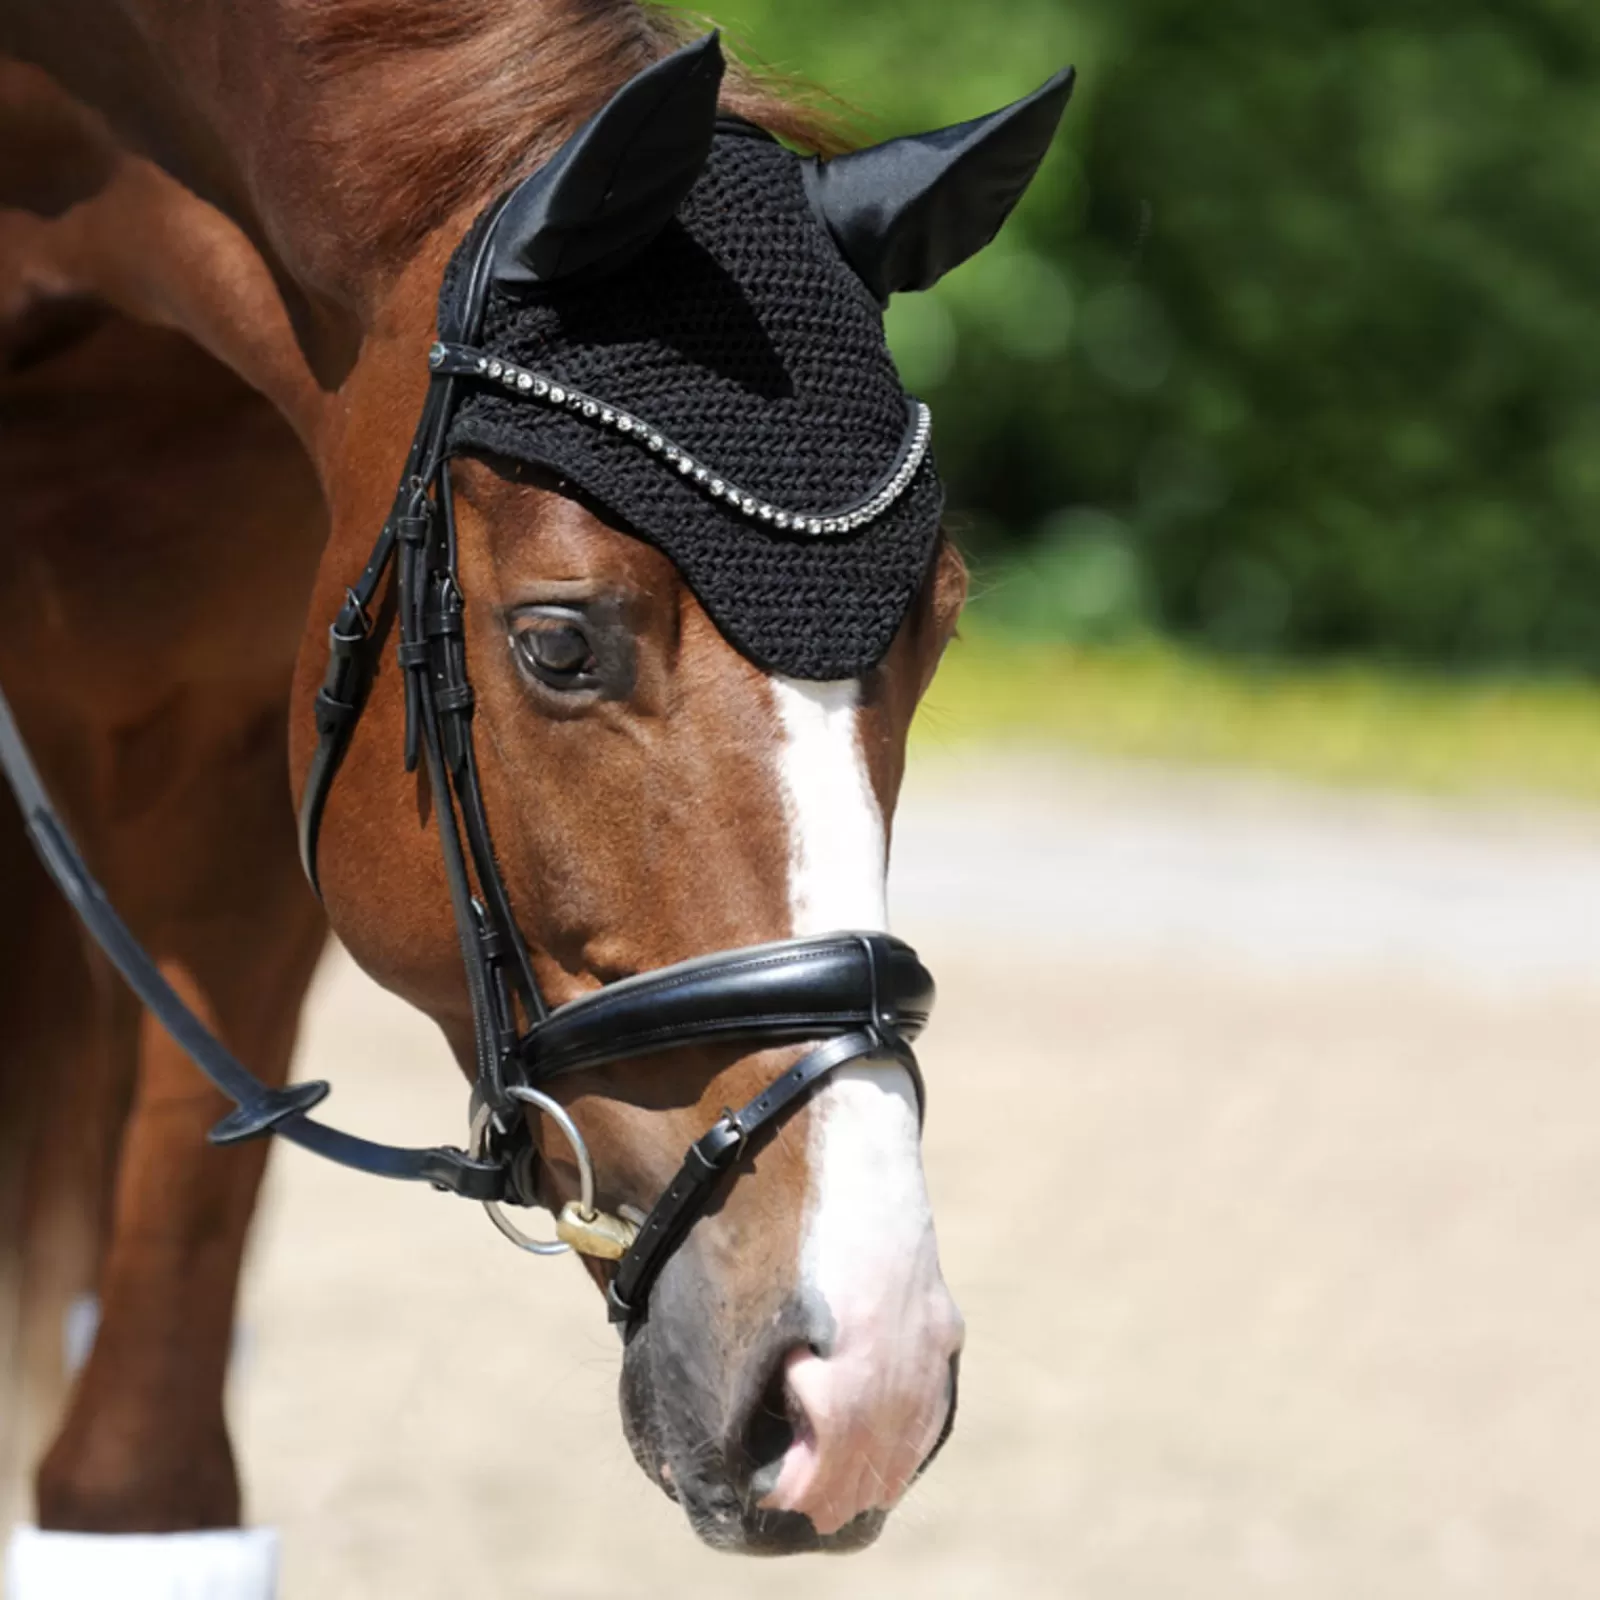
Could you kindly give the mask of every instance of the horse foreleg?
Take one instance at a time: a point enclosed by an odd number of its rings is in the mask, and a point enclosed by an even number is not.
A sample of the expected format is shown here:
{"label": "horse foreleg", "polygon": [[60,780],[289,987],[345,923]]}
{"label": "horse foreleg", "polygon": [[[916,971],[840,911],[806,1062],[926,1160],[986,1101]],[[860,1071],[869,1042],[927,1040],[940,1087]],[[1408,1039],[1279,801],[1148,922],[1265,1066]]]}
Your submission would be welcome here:
{"label": "horse foreleg", "polygon": [[[139,1024],[135,1087],[123,1134],[100,1275],[100,1325],[59,1432],[36,1479],[39,1528],[19,1530],[10,1553],[9,1600],[49,1600],[102,1593],[264,1600],[274,1589],[275,1543],[269,1532],[241,1530],[239,1486],[224,1416],[223,1397],[241,1256],[266,1157],[264,1144],[219,1150],[206,1144],[206,1132],[229,1108],[151,1018]],[[156,943],[167,979],[261,1077],[276,1084],[286,1078],[301,1002],[324,937],[322,913],[299,880],[289,831],[276,816],[269,820],[207,808],[192,840],[196,901],[166,919]]]}
{"label": "horse foreleg", "polygon": [[0,1528],[22,1515],[25,1479],[58,1427],[70,1383],[63,1327],[72,1304],[95,1288],[122,1116],[137,1045],[137,1005],[103,965],[87,959],[73,915],[24,845],[20,825],[0,807],[0,972]]}

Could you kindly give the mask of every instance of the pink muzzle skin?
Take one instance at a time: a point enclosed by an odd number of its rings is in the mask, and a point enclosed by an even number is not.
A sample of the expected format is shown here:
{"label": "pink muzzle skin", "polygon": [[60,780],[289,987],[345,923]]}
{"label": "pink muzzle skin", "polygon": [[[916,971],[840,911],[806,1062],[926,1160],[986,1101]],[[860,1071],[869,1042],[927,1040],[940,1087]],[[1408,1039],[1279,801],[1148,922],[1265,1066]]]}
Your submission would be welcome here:
{"label": "pink muzzle skin", "polygon": [[953,1360],[960,1351],[964,1329],[960,1315],[941,1281],[931,1293],[923,1314],[910,1325],[843,1328],[829,1356],[804,1347],[790,1352],[784,1363],[784,1392],[795,1434],[762,1509],[799,1513],[808,1517],[819,1535],[827,1538],[867,1511],[890,1509],[900,1500],[941,1437],[953,1398]]}

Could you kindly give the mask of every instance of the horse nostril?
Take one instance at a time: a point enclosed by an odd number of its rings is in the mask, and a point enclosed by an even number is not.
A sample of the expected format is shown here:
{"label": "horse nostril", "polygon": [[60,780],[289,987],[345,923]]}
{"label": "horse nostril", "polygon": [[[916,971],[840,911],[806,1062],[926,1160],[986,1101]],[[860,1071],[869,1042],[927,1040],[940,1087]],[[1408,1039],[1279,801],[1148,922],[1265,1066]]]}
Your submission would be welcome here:
{"label": "horse nostril", "polygon": [[753,1496],[757,1498],[769,1492],[776,1482],[785,1458],[805,1420],[796,1414],[796,1402],[788,1383],[788,1371],[791,1359],[796,1353],[814,1348],[801,1343],[779,1354],[756,1401],[744,1430],[742,1444],[747,1463],[749,1485]]}

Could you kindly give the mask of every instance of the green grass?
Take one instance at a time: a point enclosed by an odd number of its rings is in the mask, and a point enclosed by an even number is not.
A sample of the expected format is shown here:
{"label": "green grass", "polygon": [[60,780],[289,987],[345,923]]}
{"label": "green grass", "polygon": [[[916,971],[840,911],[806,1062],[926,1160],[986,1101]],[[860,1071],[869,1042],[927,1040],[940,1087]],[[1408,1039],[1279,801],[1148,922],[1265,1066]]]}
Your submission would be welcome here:
{"label": "green grass", "polygon": [[1317,781],[1451,794],[1520,793],[1600,804],[1600,687],[1576,681],[1412,677],[1365,667],[1244,666],[1190,654],[1171,646],[1088,647],[1017,640],[971,627],[950,648],[918,721],[914,741],[924,750],[983,740],[1055,745],[1110,755],[1262,769]]}

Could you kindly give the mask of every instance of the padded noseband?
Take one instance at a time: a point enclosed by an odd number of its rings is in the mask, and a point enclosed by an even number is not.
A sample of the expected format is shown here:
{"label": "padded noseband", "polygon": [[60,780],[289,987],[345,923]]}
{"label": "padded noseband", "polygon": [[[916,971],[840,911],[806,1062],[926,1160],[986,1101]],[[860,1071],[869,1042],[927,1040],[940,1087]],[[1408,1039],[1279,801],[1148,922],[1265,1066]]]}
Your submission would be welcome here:
{"label": "padded noseband", "polygon": [[721,1176],[735,1165],[753,1139],[793,1110],[814,1085],[845,1064],[875,1059],[906,1066],[915,1088],[920,1120],[926,1091],[910,1043],[927,1022],[934,996],[933,979],[908,945],[885,934],[863,933],[784,941],[720,953],[623,980],[560,1008],[527,1034],[521,1048],[531,1086],[605,1063],[690,1045],[758,1044],[765,1048],[800,1041],[825,1040],[737,1112],[728,1111],[691,1147],[676,1177],[646,1217],[607,1289],[612,1320],[631,1322],[642,1309],[655,1276],[704,1208]]}
{"label": "padded noseband", "polygon": [[878,1026],[912,1040],[924,1029],[934,1001],[934,981],[908,944],[882,934],[840,934],[747,947],[691,961],[617,982],[558,1009],[525,1037],[522,1056],[531,1082],[540,1082],[614,1061],[686,1045],[760,1043],[764,1048]]}

